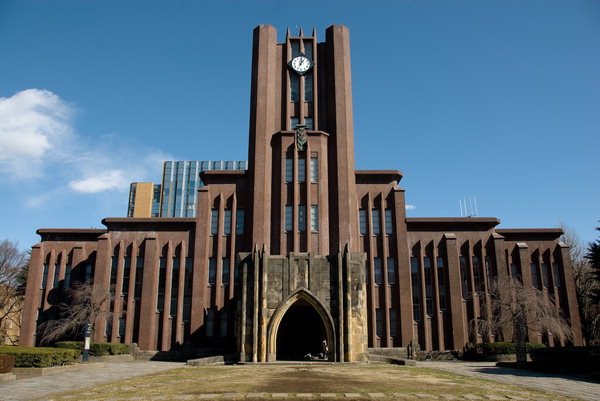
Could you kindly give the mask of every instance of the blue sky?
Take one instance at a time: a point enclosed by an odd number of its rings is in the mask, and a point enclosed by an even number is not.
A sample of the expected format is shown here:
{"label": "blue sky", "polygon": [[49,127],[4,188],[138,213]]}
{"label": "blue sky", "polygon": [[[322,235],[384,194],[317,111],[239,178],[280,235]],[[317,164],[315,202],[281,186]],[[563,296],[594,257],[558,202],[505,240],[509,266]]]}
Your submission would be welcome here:
{"label": "blue sky", "polygon": [[125,216],[130,181],[159,181],[162,160],[247,160],[252,28],[265,22],[274,26],[283,40],[286,28],[312,30],[323,40],[326,26],[339,22],[350,28],[355,126],[356,163],[357,169],[396,169],[403,172],[409,216],[460,216],[459,198],[477,196],[479,216],[499,217],[503,228],[555,227],[560,220],[573,227],[584,241],[596,240],[600,205],[600,1],[528,0],[296,1],[64,1],[0,0],[0,216],[0,239],[17,240],[23,249],[40,241],[34,230],[41,227],[99,228],[103,217]]}

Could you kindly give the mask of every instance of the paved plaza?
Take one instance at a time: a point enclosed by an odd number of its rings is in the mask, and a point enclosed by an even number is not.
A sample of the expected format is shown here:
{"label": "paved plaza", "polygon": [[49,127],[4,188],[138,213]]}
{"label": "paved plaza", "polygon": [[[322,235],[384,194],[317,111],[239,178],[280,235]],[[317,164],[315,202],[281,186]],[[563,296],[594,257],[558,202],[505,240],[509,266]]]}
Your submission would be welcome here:
{"label": "paved plaza", "polygon": [[[0,383],[0,400],[13,401],[24,401],[43,397],[48,400],[54,400],[51,395],[85,388],[171,369],[184,367],[185,363],[139,361],[120,363],[111,363],[97,367],[47,376],[23,379],[8,383]],[[506,368],[499,368],[490,362],[421,362],[418,366],[435,369],[476,378],[489,380],[513,385],[517,385],[586,401],[596,401],[600,399],[600,384],[586,380]],[[267,392],[255,393],[211,393],[189,394],[173,396],[172,399],[190,400],[209,399],[325,399],[371,400],[392,398],[417,400],[421,399],[454,400],[530,400],[553,401],[551,394],[533,398],[523,398],[516,395],[487,395],[479,396],[467,393],[458,395],[442,394],[406,394],[398,393],[388,394],[373,392],[324,393],[308,391],[304,392],[272,393]],[[77,396],[67,395],[55,399],[60,401],[76,400]],[[144,397],[135,396],[123,398],[129,400],[144,400]],[[166,397],[152,397],[158,400]]]}

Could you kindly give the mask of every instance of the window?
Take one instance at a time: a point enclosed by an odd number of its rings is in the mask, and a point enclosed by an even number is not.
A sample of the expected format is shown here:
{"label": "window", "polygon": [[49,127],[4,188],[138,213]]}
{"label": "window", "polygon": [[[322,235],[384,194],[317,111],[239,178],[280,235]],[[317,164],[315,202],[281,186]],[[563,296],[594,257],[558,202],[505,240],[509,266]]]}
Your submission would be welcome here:
{"label": "window", "polygon": [[131,266],[131,256],[126,256],[124,259],[123,278],[121,291],[125,297],[127,296],[129,289],[130,278]]}
{"label": "window", "polygon": [[387,258],[387,268],[388,280],[388,284],[396,284],[395,258]]}
{"label": "window", "polygon": [[166,257],[159,257],[159,277],[158,294],[157,309],[161,312],[164,308],[164,294],[165,290],[166,270]]}
{"label": "window", "polygon": [[226,235],[231,235],[232,211],[227,209],[225,210],[224,211],[224,234]]}
{"label": "window", "polygon": [[66,268],[65,275],[63,283],[63,288],[68,288],[70,287],[71,273],[71,264],[66,264]]}
{"label": "window", "polygon": [[416,257],[411,257],[411,281],[412,285],[413,305],[413,318],[416,322],[421,320],[420,311],[421,294],[420,283],[420,278],[418,260]]}
{"label": "window", "polygon": [[302,157],[301,157],[299,158],[298,159],[298,182],[302,183],[306,181],[306,159]]}
{"label": "window", "polygon": [[552,263],[552,267],[553,275],[554,286],[558,288],[561,286],[561,280],[560,276],[559,265],[556,263]]}
{"label": "window", "polygon": [[285,205],[285,230],[288,231],[292,231],[293,229],[293,206],[289,205]]}
{"label": "window", "polygon": [[228,317],[227,310],[223,308],[220,312],[220,327],[219,334],[222,338],[227,336],[228,322]]}
{"label": "window", "polygon": [[377,285],[383,284],[383,278],[382,271],[381,258],[374,258],[374,272],[375,284],[379,284]]}
{"label": "window", "polygon": [[378,235],[381,233],[380,220],[380,215],[379,210],[373,208],[372,213],[372,220],[373,230],[373,234]]}
{"label": "window", "polygon": [[461,285],[462,293],[462,298],[467,299],[469,294],[468,277],[468,269],[466,257],[462,256],[461,255],[459,259],[460,263],[461,282],[462,286]]}
{"label": "window", "polygon": [[306,207],[299,204],[298,209],[298,221],[299,231],[302,232],[306,231]]}
{"label": "window", "polygon": [[[313,100],[313,71],[310,71],[304,75],[305,79],[304,81],[305,85],[305,93],[304,100],[308,102],[314,101]],[[308,129],[312,129],[312,125],[311,127]]]}
{"label": "window", "polygon": [[223,258],[222,261],[223,264],[222,269],[222,274],[221,281],[223,285],[227,285],[229,284],[230,266],[230,259],[228,258]]}
{"label": "window", "polygon": [[482,292],[482,286],[480,270],[481,266],[480,265],[480,259],[477,255],[472,257],[473,267],[473,276],[475,288],[475,291],[479,293]]}
{"label": "window", "polygon": [[144,257],[142,256],[136,258],[136,268],[134,288],[134,299],[138,300],[141,299],[141,295],[143,282],[143,277]]}
{"label": "window", "polygon": [[385,215],[385,226],[386,234],[390,235],[393,234],[392,214],[392,211],[388,209],[387,209],[384,211]]}
{"label": "window", "polygon": [[191,304],[192,296],[191,298],[192,282],[193,260],[190,256],[185,259],[184,287],[183,291],[184,291],[183,316],[183,321],[188,322],[190,321],[191,313]]}
{"label": "window", "polygon": [[179,292],[179,282],[180,262],[180,258],[176,256],[173,259],[173,264],[172,279],[171,288],[172,288],[171,292],[170,315],[175,316],[177,309],[177,300]]}
{"label": "window", "polygon": [[445,284],[444,265],[444,259],[441,257],[437,257],[436,261],[437,265],[438,278],[439,298],[439,306],[442,311],[447,310],[446,297],[446,288]]}
{"label": "window", "polygon": [[214,318],[215,316],[214,309],[208,309],[207,312],[206,316],[205,333],[206,337],[212,337],[214,334]]}
{"label": "window", "polygon": [[383,311],[380,307],[375,310],[376,314],[376,334],[378,337],[382,337],[385,335],[384,324],[384,318]]}
{"label": "window", "polygon": [[291,158],[286,158],[285,161],[285,182],[289,183],[293,181],[293,159]]}
{"label": "window", "polygon": [[511,263],[510,265],[511,277],[515,280],[520,280],[518,269],[518,267],[516,263]]}
{"label": "window", "polygon": [[489,289],[491,283],[490,280],[491,280],[493,276],[492,267],[492,258],[488,256],[485,257],[486,279],[486,282]]}
{"label": "window", "polygon": [[541,265],[542,273],[543,284],[545,288],[549,287],[550,283],[549,276],[548,267],[546,263],[542,263]]}
{"label": "window", "polygon": [[208,284],[210,285],[214,285],[216,281],[216,258],[209,258],[209,267]]}
{"label": "window", "polygon": [[539,288],[540,285],[538,273],[537,266],[535,263],[531,263],[530,265],[532,284],[532,286],[536,288]]}
{"label": "window", "polygon": [[290,129],[293,130],[291,131],[296,130],[297,126],[299,123],[299,119],[297,117],[294,117],[290,118]]}
{"label": "window", "polygon": [[55,267],[53,280],[52,287],[52,288],[56,288],[58,286],[60,270],[60,266],[59,263],[56,263],[54,267]]}
{"label": "window", "polygon": [[212,235],[216,235],[218,232],[218,218],[219,213],[217,209],[212,209],[211,212],[211,233]]}
{"label": "window", "polygon": [[244,210],[239,208],[236,212],[236,234],[241,236],[244,232]]}
{"label": "window", "polygon": [[45,262],[43,270],[42,283],[42,288],[45,289],[47,285],[47,278],[49,266],[47,262],[46,264]]}
{"label": "window", "polygon": [[360,208],[359,213],[360,233],[362,235],[366,235],[367,233],[366,211],[367,210],[361,209]]}
{"label": "window", "polygon": [[[290,72],[290,101],[295,102],[299,101],[300,83],[300,78],[296,73],[292,72]],[[295,129],[295,125],[294,124],[291,129]]]}
{"label": "window", "polygon": [[389,311],[390,332],[390,336],[395,337],[397,336],[397,326],[396,313],[395,308],[391,308]]}
{"label": "window", "polygon": [[318,159],[315,157],[311,157],[310,160],[310,178],[311,182],[318,182]]}
{"label": "window", "polygon": [[318,205],[311,205],[311,230],[314,231],[318,231],[319,229],[319,222]]}
{"label": "window", "polygon": [[430,257],[424,257],[423,259],[425,280],[426,298],[426,312],[430,317],[433,313],[432,290],[433,277],[432,276],[432,261]]}
{"label": "window", "polygon": [[[312,130],[314,129],[313,118],[311,117],[305,117],[304,121],[307,130]],[[312,97],[312,92],[311,95]]]}

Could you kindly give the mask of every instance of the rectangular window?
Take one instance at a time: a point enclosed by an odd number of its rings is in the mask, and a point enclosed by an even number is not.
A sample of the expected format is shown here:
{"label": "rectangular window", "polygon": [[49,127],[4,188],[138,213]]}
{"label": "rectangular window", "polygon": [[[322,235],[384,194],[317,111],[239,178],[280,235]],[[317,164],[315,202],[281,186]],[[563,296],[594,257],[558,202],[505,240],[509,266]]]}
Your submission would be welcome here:
{"label": "rectangular window", "polygon": [[232,210],[227,209],[225,210],[224,211],[224,234],[226,235],[230,235],[231,233],[232,214]]}
{"label": "rectangular window", "polygon": [[298,182],[302,183],[306,181],[306,159],[302,157],[301,157],[299,158],[298,159]]}
{"label": "rectangular window", "polygon": [[[307,130],[313,130],[314,128],[313,118],[311,117],[305,117],[304,121]],[[312,92],[311,95],[312,97]]]}
{"label": "rectangular window", "polygon": [[396,284],[396,276],[395,263],[395,259],[393,258],[387,258],[387,268],[388,280],[388,284]]}
{"label": "rectangular window", "polygon": [[515,280],[520,280],[518,269],[518,267],[516,263],[511,263],[510,266],[511,273],[511,277]]}
{"label": "rectangular window", "polygon": [[310,178],[311,182],[318,182],[318,159],[315,157],[311,157],[310,160]]}
{"label": "rectangular window", "polygon": [[299,119],[297,117],[294,117],[290,118],[290,126],[292,131],[295,130],[296,130],[296,128],[299,123]]}
{"label": "rectangular window", "polygon": [[492,258],[486,255],[485,259],[486,277],[486,282],[489,289],[491,282],[491,281],[493,277],[492,266]]}
{"label": "rectangular window", "polygon": [[475,291],[479,293],[482,292],[481,272],[480,259],[477,255],[472,257],[473,269],[473,276],[475,288]]}
{"label": "rectangular window", "polygon": [[208,284],[210,285],[214,285],[216,281],[216,258],[209,258],[209,265]]}
{"label": "rectangular window", "polygon": [[84,280],[85,283],[88,284],[92,282],[92,280],[94,272],[94,266],[89,260],[87,264],[86,264]]}
{"label": "rectangular window", "polygon": [[546,288],[550,286],[550,281],[549,276],[548,267],[546,263],[542,263],[541,265],[543,284],[545,288],[546,286]]}
{"label": "rectangular window", "polygon": [[242,274],[241,268],[242,268],[239,264],[235,264],[234,267],[234,283],[237,284],[241,284]]}
{"label": "rectangular window", "polygon": [[539,288],[540,285],[538,273],[537,266],[535,263],[531,263],[530,266],[531,276],[532,282],[532,286],[536,288]]}
{"label": "rectangular window", "polygon": [[294,181],[293,180],[293,159],[291,158],[286,158],[285,161],[285,182],[289,183]]}
{"label": "rectangular window", "polygon": [[298,221],[299,231],[302,232],[306,231],[306,207],[299,204],[298,209]]}
{"label": "rectangular window", "polygon": [[460,263],[461,283],[462,295],[463,299],[467,299],[469,295],[468,274],[468,269],[466,257],[462,256],[461,255],[459,259]]}
{"label": "rectangular window", "polygon": [[425,282],[426,296],[426,312],[430,317],[433,313],[432,290],[433,283],[432,270],[432,261],[430,257],[424,257],[423,261],[424,267]]}
{"label": "rectangular window", "polygon": [[237,209],[236,212],[236,235],[242,235],[244,232],[244,210],[242,209]]}
{"label": "rectangular window", "polygon": [[214,334],[214,321],[215,313],[214,309],[208,309],[207,312],[206,316],[205,333],[206,337],[212,337]]}
{"label": "rectangular window", "polygon": [[140,300],[141,296],[143,281],[143,277],[144,257],[142,256],[136,258],[136,267],[134,291],[134,300]]}
{"label": "rectangular window", "polygon": [[177,300],[179,292],[179,287],[180,257],[173,257],[173,264],[172,277],[171,288],[172,288],[171,292],[170,315],[175,316],[177,309]]}
{"label": "rectangular window", "polygon": [[[295,102],[299,101],[300,83],[300,78],[296,73],[292,72],[290,72],[290,101]],[[295,129],[295,125],[292,125],[291,130]]]}
{"label": "rectangular window", "polygon": [[383,311],[380,307],[375,310],[376,314],[376,334],[378,337],[382,337],[385,335],[384,324],[384,318]]}
{"label": "rectangular window", "polygon": [[71,275],[71,268],[72,270],[71,264],[66,264],[66,268],[65,275],[63,283],[63,288],[68,288],[70,287]]}
{"label": "rectangular window", "polygon": [[380,220],[380,215],[379,210],[373,208],[372,213],[372,218],[373,234],[378,235],[381,233]]}
{"label": "rectangular window", "polygon": [[397,335],[397,325],[396,312],[395,308],[391,308],[389,311],[390,331],[390,336],[392,337],[396,337]]}
{"label": "rectangular window", "polygon": [[183,316],[183,322],[189,322],[191,315],[191,303],[192,297],[191,297],[193,269],[193,259],[190,257],[185,258],[184,293]]}
{"label": "rectangular window", "polygon": [[158,292],[157,309],[162,312],[164,308],[164,298],[166,274],[166,257],[159,257],[159,279]]}
{"label": "rectangular window", "polygon": [[311,230],[314,231],[318,231],[319,229],[319,222],[318,205],[311,205]]}
{"label": "rectangular window", "polygon": [[361,235],[366,235],[367,233],[367,227],[366,214],[366,210],[362,209],[360,209],[359,212],[360,232]]}
{"label": "rectangular window", "polygon": [[125,318],[121,318],[123,317],[119,318],[119,328],[118,335],[122,337],[123,336],[125,335],[125,325],[126,321]]}
{"label": "rectangular window", "polygon": [[293,229],[293,206],[289,205],[285,205],[285,230],[288,231],[292,231]]}
{"label": "rectangular window", "polygon": [[390,235],[393,234],[392,212],[392,210],[387,209],[384,211],[385,215],[385,226],[386,234]]}
{"label": "rectangular window", "polygon": [[117,256],[112,256],[111,261],[110,282],[110,288],[111,294],[113,294],[114,296],[116,283],[117,278],[118,258]]}
{"label": "rectangular window", "polygon": [[374,258],[374,272],[375,284],[379,285],[383,284],[383,278],[382,271],[381,258]]}
{"label": "rectangular window", "polygon": [[440,310],[444,311],[447,307],[446,302],[446,288],[445,284],[444,263],[444,259],[441,257],[437,257],[436,262],[437,263],[438,281]]}
{"label": "rectangular window", "polygon": [[561,287],[561,282],[559,266],[557,263],[553,263],[552,265],[553,275],[554,286],[558,288]]}
{"label": "rectangular window", "polygon": [[55,265],[54,276],[53,281],[52,288],[56,288],[58,286],[60,269],[60,266],[57,262]]}
{"label": "rectangular window", "polygon": [[420,311],[421,293],[419,268],[418,262],[418,258],[414,257],[411,257],[411,281],[412,285],[413,305],[413,318],[416,322],[421,320]]}
{"label": "rectangular window", "polygon": [[223,285],[228,285],[229,283],[230,269],[230,259],[228,258],[223,258],[222,261],[223,264],[222,269],[222,274],[221,281]]}
{"label": "rectangular window", "polygon": [[43,270],[42,283],[42,288],[45,289],[47,285],[47,278],[49,267],[48,263],[45,263],[44,266]]}
{"label": "rectangular window", "polygon": [[219,213],[218,209],[212,209],[211,212],[211,234],[214,235],[218,234],[218,227]]}
{"label": "rectangular window", "polygon": [[[313,75],[313,71],[310,71],[304,75],[305,91],[305,98],[304,100],[308,102],[312,102],[313,100],[313,88],[314,84]],[[307,120],[305,117],[305,121],[308,127],[306,120]],[[307,129],[313,129],[311,125],[311,127]]]}
{"label": "rectangular window", "polygon": [[131,268],[131,256],[126,256],[124,259],[123,278],[121,291],[124,295],[126,299],[129,289],[130,278]]}

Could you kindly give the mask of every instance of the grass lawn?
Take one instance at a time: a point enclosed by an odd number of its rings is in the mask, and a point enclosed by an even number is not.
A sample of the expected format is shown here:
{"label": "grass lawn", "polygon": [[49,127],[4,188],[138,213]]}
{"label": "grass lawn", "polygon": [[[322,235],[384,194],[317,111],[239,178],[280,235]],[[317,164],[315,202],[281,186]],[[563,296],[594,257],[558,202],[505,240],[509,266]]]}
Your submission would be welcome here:
{"label": "grass lawn", "polygon": [[[475,379],[431,369],[390,365],[344,365],[340,364],[290,365],[270,365],[247,365],[192,367],[182,368],[87,388],[82,390],[54,395],[42,399],[65,400],[189,400],[218,398],[223,399],[235,399],[233,393],[238,393],[237,399],[255,400],[296,399],[325,400],[334,399],[361,400],[369,399],[388,400],[413,399],[451,399],[453,395],[457,399],[466,400],[465,395],[479,396],[483,399],[493,399],[484,396],[495,396],[508,401],[513,395],[527,400],[571,400],[566,397],[479,379]],[[273,396],[277,393],[287,393],[288,397]],[[359,393],[361,396],[349,397],[350,393]],[[305,397],[307,392],[313,395],[309,398]],[[262,397],[255,393],[265,393]]]}

